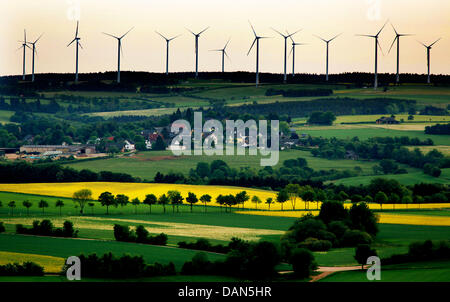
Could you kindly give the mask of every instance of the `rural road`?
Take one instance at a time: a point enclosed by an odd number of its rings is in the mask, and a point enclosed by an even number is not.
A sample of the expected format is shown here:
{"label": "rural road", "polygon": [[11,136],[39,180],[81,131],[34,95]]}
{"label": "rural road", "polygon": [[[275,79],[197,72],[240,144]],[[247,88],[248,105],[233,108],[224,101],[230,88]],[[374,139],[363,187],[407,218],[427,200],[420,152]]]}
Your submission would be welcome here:
{"label": "rural road", "polygon": [[321,273],[320,274],[313,276],[309,282],[315,282],[333,273],[338,272],[345,271],[360,270],[361,268],[361,266],[342,266],[340,267],[320,267],[316,270]]}

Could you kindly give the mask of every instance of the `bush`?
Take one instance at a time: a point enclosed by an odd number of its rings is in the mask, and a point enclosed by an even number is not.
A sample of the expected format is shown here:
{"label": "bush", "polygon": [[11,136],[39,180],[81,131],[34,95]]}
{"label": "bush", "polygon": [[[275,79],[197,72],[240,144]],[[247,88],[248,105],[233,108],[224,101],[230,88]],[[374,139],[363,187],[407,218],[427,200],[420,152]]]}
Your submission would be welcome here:
{"label": "bush", "polygon": [[[221,244],[216,245],[212,245],[207,239],[201,238],[196,241],[197,242],[191,243],[187,243],[183,241],[178,243],[178,247],[183,248],[196,250],[200,250],[213,252],[220,253],[227,253],[231,250],[229,246],[225,246]],[[232,243],[231,241],[230,244]]]}
{"label": "bush", "polygon": [[20,224],[16,224],[16,233],[19,234],[36,235],[43,236],[66,237],[76,238],[78,234],[78,230],[74,230],[73,223],[69,221],[65,221],[63,224],[63,228],[55,228],[50,220],[45,219],[41,221],[37,220],[33,221],[31,228],[27,228]]}
{"label": "bush", "polygon": [[328,240],[321,240],[314,238],[307,238],[307,239],[299,244],[298,247],[308,249],[312,251],[327,251],[332,247],[332,243]]}
{"label": "bush", "polygon": [[308,278],[310,275],[317,267],[313,254],[307,249],[301,248],[297,248],[292,251],[289,259],[289,263],[291,264],[295,274],[301,278]]}
{"label": "bush", "polygon": [[[79,256],[81,263],[81,270],[82,278],[133,278],[148,277],[170,275],[175,275],[176,273],[174,264],[170,263],[167,265],[162,265],[158,263],[151,265],[146,265],[142,256],[134,256],[124,255],[118,258],[109,253],[99,257],[95,253],[87,256],[83,255]],[[63,269],[66,271],[68,267],[67,266]]]}
{"label": "bush", "polygon": [[330,223],[332,221],[337,221],[335,220],[344,221],[348,218],[348,212],[344,207],[344,206],[342,202],[334,201],[327,201],[322,204],[318,217],[320,219],[326,224]]}
{"label": "bush", "polygon": [[358,244],[355,251],[355,257],[354,255],[355,261],[356,259],[358,263],[361,264],[363,270],[364,263],[365,265],[366,263],[368,258],[372,256],[377,256],[376,250],[375,249],[371,249],[369,245],[367,244]]}
{"label": "bush", "polygon": [[0,233],[6,232],[5,231],[5,227],[3,222],[0,222]]}
{"label": "bush", "polygon": [[0,276],[42,276],[44,275],[44,271],[43,267],[33,262],[24,262],[22,265],[17,263],[11,263],[4,265],[0,265]]}
{"label": "bush", "polygon": [[409,262],[420,261],[443,260],[450,260],[450,240],[442,241],[435,241],[427,240],[423,242],[415,242],[410,244],[409,248],[408,253],[404,254],[397,254],[385,259],[383,259],[383,263],[388,264],[395,264]]}
{"label": "bush", "polygon": [[335,235],[338,240],[340,240],[348,229],[349,229],[345,223],[341,221],[333,221],[328,224],[328,231],[329,231]]}
{"label": "bush", "polygon": [[341,242],[342,246],[350,247],[355,246],[359,244],[370,244],[372,241],[372,237],[367,233],[362,231],[356,230],[347,230],[343,236]]}
{"label": "bush", "polygon": [[148,244],[155,245],[167,245],[168,236],[166,234],[162,233],[154,236],[150,236],[148,232],[144,226],[140,225],[136,227],[136,231],[130,230],[129,226],[116,224],[114,226],[114,236],[117,242],[118,241],[131,242]]}

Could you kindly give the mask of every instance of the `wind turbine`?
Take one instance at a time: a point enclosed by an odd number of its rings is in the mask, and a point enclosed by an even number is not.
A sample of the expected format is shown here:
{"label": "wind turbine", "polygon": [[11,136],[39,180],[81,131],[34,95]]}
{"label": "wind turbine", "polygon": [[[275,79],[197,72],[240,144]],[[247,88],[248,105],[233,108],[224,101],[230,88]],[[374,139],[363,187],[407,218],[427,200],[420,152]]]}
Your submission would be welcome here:
{"label": "wind turbine", "polygon": [[430,84],[430,51],[433,45],[437,43],[437,42],[442,39],[440,38],[436,40],[436,41],[429,45],[428,46],[421,42],[418,43],[421,43],[427,50],[427,83]]}
{"label": "wind turbine", "polygon": [[120,61],[121,51],[123,55],[123,53],[121,41],[134,27],[133,27],[126,32],[126,33],[119,37],[103,32],[103,34],[107,35],[116,39],[117,39],[118,43],[118,64],[117,79],[117,83],[120,83]]}
{"label": "wind turbine", "polygon": [[18,42],[22,42],[22,46],[18,49],[16,50],[20,50],[20,48],[23,48],[23,73],[22,80],[25,81],[26,73],[26,49],[27,47],[31,49],[28,45],[28,42],[26,40],[26,31],[24,28],[24,41],[20,41]]}
{"label": "wind turbine", "polygon": [[198,75],[198,40],[201,34],[206,31],[209,27],[209,26],[203,30],[198,33],[197,34],[186,28],[186,29],[194,35],[195,39],[195,76],[197,79]]}
{"label": "wind turbine", "polygon": [[378,85],[378,62],[378,47],[380,47],[381,52],[382,50],[381,46],[378,40],[379,35],[386,25],[388,23],[386,22],[376,35],[358,35],[356,36],[361,36],[370,37],[375,39],[375,64],[374,83],[374,89],[377,89]]}
{"label": "wind turbine", "polygon": [[34,82],[35,78],[35,54],[37,54],[36,45],[36,44],[42,36],[44,34],[42,34],[33,42],[27,42],[27,43],[32,45],[32,82]]}
{"label": "wind turbine", "polygon": [[295,75],[295,46],[304,45],[308,45],[304,43],[297,43],[293,40],[292,35],[290,38],[292,42],[292,46],[291,50],[289,54],[290,56],[292,53],[292,77],[296,76]]}
{"label": "wind turbine", "polygon": [[229,44],[230,40],[230,38],[225,45],[223,49],[219,49],[211,50],[212,51],[218,51],[222,52],[222,73],[224,73],[224,65],[225,55],[228,59],[229,58],[228,54],[226,52],[227,45]]}
{"label": "wind turbine", "polygon": [[405,36],[411,36],[411,34],[399,34],[396,30],[392,23],[391,24],[391,25],[396,35],[391,45],[388,53],[390,53],[391,50],[395,42],[397,41],[397,57],[396,76],[396,82],[398,85],[399,81],[399,62],[400,54],[399,56],[400,50],[400,45],[399,47],[400,41],[400,37]]}
{"label": "wind turbine", "polygon": [[247,54],[247,57],[255,44],[256,42],[256,87],[258,87],[259,83],[259,40],[265,38],[269,38],[267,37],[258,36],[251,23],[249,22],[255,37],[251,46]]}
{"label": "wind turbine", "polygon": [[83,48],[80,42],[79,43],[80,38],[78,36],[79,21],[77,21],[77,25],[76,29],[75,38],[66,46],[68,47],[74,42],[76,42],[76,67],[75,78],[75,82],[78,82],[78,54],[79,50],[78,47],[81,47],[83,50]]}
{"label": "wind turbine", "polygon": [[321,36],[314,35],[321,40],[326,43],[326,81],[330,80],[329,79],[329,72],[328,74],[329,66],[329,43],[331,42],[342,34],[343,33],[341,33],[328,40],[326,40],[320,37]]}
{"label": "wind turbine", "polygon": [[271,29],[273,30],[279,34],[280,36],[284,38],[284,71],[283,82],[286,83],[287,79],[287,39],[290,38],[298,32],[299,30],[291,34],[289,34],[285,35],[273,28]]}
{"label": "wind turbine", "polygon": [[156,30],[155,32],[159,35],[164,39],[165,39],[166,43],[166,75],[168,75],[169,71],[169,45],[170,41],[171,41],[180,36],[181,35],[178,35],[169,39],[164,36],[158,32]]}

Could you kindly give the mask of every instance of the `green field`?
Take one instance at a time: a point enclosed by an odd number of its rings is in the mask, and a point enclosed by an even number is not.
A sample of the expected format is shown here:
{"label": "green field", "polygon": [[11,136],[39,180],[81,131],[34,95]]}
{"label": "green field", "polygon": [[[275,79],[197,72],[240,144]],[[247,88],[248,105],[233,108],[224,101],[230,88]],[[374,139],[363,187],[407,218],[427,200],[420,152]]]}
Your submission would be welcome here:
{"label": "green field", "polygon": [[[258,170],[261,168],[260,163],[261,156],[186,156],[176,157],[169,151],[148,151],[144,152],[139,152],[136,156],[128,157],[111,158],[92,161],[80,161],[67,164],[65,165],[79,170],[84,169],[89,169],[96,172],[103,171],[107,171],[127,173],[148,180],[152,180],[157,172],[165,173],[172,172],[182,173],[187,175],[192,167],[194,170],[198,162],[211,162],[218,159],[225,161],[229,166],[237,169],[246,167],[250,167]],[[333,168],[339,170],[352,169],[356,166],[361,166],[363,174],[369,175],[373,173],[372,168],[377,162],[342,160],[331,160],[313,157],[309,151],[291,150],[279,152],[280,156],[279,163],[274,168],[280,167],[285,160],[301,157],[306,159],[310,167],[316,170],[327,169]],[[418,171],[417,169],[413,169],[404,167],[411,171]]]}
{"label": "green field", "polygon": [[450,282],[450,262],[428,262],[424,263],[409,263],[405,265],[392,265],[384,266],[381,264],[381,281],[369,281],[366,276],[366,271],[362,271],[360,270],[356,271],[338,272],[326,277],[318,282]]}
{"label": "green field", "polygon": [[10,121],[9,122],[10,117],[15,113],[13,111],[1,110],[0,111],[0,124],[9,123]]}

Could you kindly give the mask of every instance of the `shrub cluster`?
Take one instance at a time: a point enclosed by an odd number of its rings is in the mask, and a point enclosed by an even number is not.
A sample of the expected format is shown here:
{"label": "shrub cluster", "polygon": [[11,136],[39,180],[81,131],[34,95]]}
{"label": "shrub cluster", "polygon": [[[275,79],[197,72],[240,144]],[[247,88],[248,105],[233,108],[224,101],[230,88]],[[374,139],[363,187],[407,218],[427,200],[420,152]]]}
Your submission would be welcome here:
{"label": "shrub cluster", "polygon": [[408,253],[404,254],[397,254],[383,260],[383,264],[396,264],[408,262],[424,261],[437,260],[450,260],[450,240],[442,241],[435,241],[427,240],[423,242],[414,242],[410,244],[409,248]]}
{"label": "shrub cluster", "polygon": [[5,265],[0,265],[0,276],[42,276],[44,275],[44,271],[43,267],[33,262],[24,262],[23,264],[15,263],[9,263]]}
{"label": "shrub cluster", "polygon": [[141,225],[137,226],[135,231],[130,230],[129,226],[116,224],[114,226],[114,236],[116,241],[131,242],[147,244],[156,245],[166,245],[168,238],[166,234],[162,233],[158,235],[153,236],[149,235],[149,233],[145,228],[145,227]]}
{"label": "shrub cluster", "polygon": [[65,237],[69,237],[76,238],[78,234],[78,230],[74,230],[73,223],[69,221],[65,221],[62,228],[55,228],[50,220],[46,219],[41,221],[37,220],[33,221],[32,228],[27,228],[20,224],[16,224],[16,233],[19,234],[35,235],[44,236]]}
{"label": "shrub cluster", "polygon": [[[79,257],[81,264],[81,277],[100,278],[133,278],[148,277],[172,275],[176,274],[175,265],[171,262],[166,265],[155,263],[151,265],[146,264],[142,256],[136,256],[124,255],[119,258],[112,255],[112,253],[105,254],[101,257],[98,257],[95,253],[86,256],[82,253]],[[66,271],[68,267],[64,267],[63,271]]]}
{"label": "shrub cluster", "polygon": [[209,242],[209,240],[203,238],[199,238],[196,242],[189,243],[184,241],[178,242],[178,247],[181,248],[189,249],[206,251],[218,253],[222,253],[227,254],[230,250],[229,245],[225,246],[221,244],[214,245]]}

